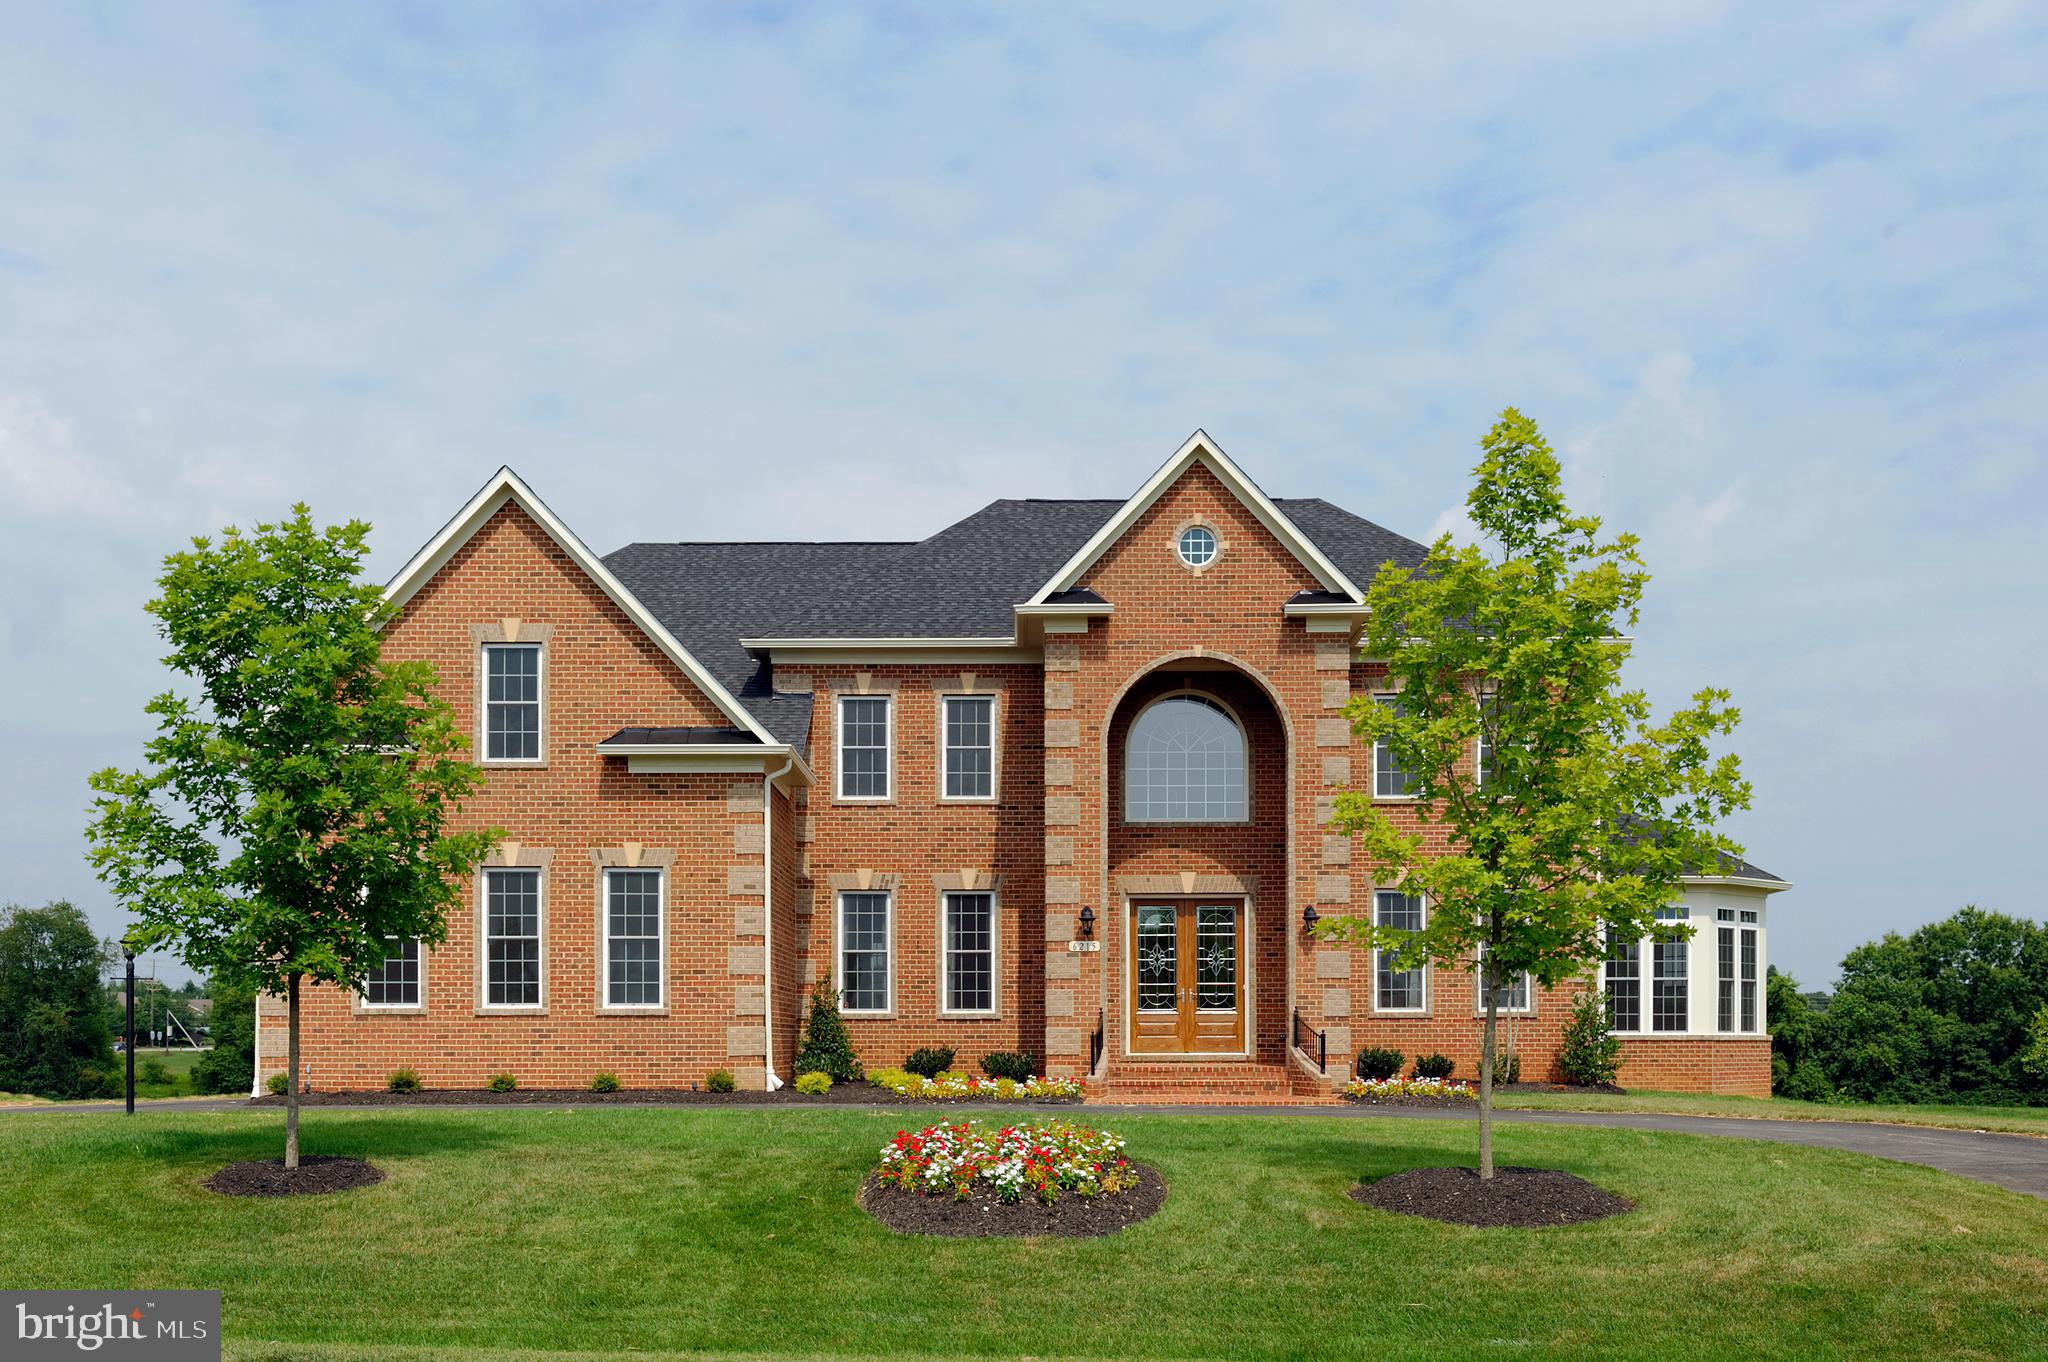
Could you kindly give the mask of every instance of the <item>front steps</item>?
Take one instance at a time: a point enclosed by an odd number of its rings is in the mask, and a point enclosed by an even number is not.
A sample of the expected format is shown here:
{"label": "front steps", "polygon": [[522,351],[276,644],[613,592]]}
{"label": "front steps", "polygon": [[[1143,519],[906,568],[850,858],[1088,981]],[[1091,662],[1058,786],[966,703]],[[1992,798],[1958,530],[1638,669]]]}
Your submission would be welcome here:
{"label": "front steps", "polygon": [[1124,1057],[1109,1060],[1105,1075],[1086,1081],[1086,1100],[1097,1104],[1302,1105],[1330,1105],[1338,1101],[1327,1082],[1292,1060],[1282,1063],[1241,1060],[1170,1061]]}

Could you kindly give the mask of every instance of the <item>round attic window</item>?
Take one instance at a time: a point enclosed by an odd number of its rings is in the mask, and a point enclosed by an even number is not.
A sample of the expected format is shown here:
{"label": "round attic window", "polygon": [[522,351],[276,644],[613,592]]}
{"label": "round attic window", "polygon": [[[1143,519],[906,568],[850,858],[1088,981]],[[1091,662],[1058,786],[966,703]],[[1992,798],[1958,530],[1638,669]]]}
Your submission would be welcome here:
{"label": "round attic window", "polygon": [[1189,526],[1181,531],[1177,541],[1177,551],[1181,561],[1190,567],[1199,568],[1205,567],[1217,557],[1218,543],[1215,533],[1206,526]]}

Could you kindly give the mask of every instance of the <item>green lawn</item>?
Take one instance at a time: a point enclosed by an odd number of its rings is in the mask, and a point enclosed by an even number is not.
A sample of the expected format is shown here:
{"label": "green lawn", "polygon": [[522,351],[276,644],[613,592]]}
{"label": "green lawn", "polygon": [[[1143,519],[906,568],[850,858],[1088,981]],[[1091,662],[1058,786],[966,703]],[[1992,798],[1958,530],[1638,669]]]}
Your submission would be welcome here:
{"label": "green lawn", "polygon": [[2048,1357],[2048,1203],[1914,1167],[1826,1151],[1644,1132],[1504,1126],[1502,1161],[1565,1167],[1639,1201],[1635,1214],[1593,1225],[1537,1231],[1461,1229],[1364,1209],[1343,1195],[1358,1178],[1470,1158],[1471,1125],[1404,1120],[1149,1116],[1116,1119],[1133,1155],[1162,1169],[1172,1192],[1159,1216],[1116,1237],[1085,1241],[933,1240],[894,1236],[859,1213],[852,1196],[881,1142],[909,1118],[870,1109],[309,1111],[307,1149],[372,1157],[390,1176],[374,1189],[300,1202],[216,1198],[198,1184],[226,1159],[273,1155],[282,1129],[277,1112],[154,1112],[145,1117],[50,1113],[0,1119],[0,1281],[11,1287],[221,1287],[230,1355],[245,1358],[505,1358],[516,1348],[611,1355],[699,1352],[805,1357],[1007,1356],[1444,1359],[1474,1357],[1810,1358],[1816,1356]]}
{"label": "green lawn", "polygon": [[[138,1098],[155,1098],[194,1095],[190,1079],[190,1072],[202,1051],[187,1048],[164,1050],[139,1047],[136,1053]],[[152,1059],[163,1064],[173,1077],[169,1084],[147,1083],[141,1079],[142,1069]]]}
{"label": "green lawn", "polygon": [[1690,1115],[1888,1123],[2007,1132],[2048,1136],[2048,1107],[1826,1104],[1777,1098],[1763,1099],[1682,1093],[1632,1091],[1624,1094],[1518,1093],[1501,1097],[1500,1106],[1517,1109],[1672,1113]]}

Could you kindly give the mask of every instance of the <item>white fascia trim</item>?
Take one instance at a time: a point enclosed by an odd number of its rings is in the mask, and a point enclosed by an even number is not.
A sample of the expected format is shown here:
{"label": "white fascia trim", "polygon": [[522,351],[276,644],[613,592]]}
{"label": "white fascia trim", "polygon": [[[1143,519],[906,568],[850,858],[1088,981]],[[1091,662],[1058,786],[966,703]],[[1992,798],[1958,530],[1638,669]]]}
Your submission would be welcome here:
{"label": "white fascia trim", "polygon": [[1793,887],[1792,882],[1743,876],[1717,876],[1689,875],[1682,877],[1682,884],[1689,888],[1730,888],[1751,889],[1766,894],[1784,891]]}
{"label": "white fascia trim", "polygon": [[552,539],[727,717],[765,743],[773,744],[773,736],[660,624],[509,466],[502,466],[464,508],[400,570],[385,589],[385,599],[394,606],[403,606],[507,501],[514,502],[545,529]]}
{"label": "white fascia trim", "polygon": [[778,763],[785,763],[792,768],[798,782],[807,785],[812,781],[811,769],[799,753],[790,745],[718,744],[668,745],[636,743],[595,744],[599,754],[627,758],[629,772],[691,771],[732,771],[751,772],[770,769]]}
{"label": "white fascia trim", "polygon": [[1203,430],[1197,429],[1189,438],[1082,548],[1036,593],[1028,604],[1043,605],[1052,594],[1075,587],[1083,573],[1152,505],[1193,462],[1200,461],[1254,514],[1256,518],[1314,574],[1324,589],[1342,592],[1362,601],[1361,590],[1305,536]]}
{"label": "white fascia trim", "polygon": [[1042,660],[1042,652],[1037,646],[969,647],[951,647],[942,643],[929,646],[882,648],[850,648],[778,647],[769,651],[775,665],[862,665],[919,664],[942,665],[1013,663],[1035,664]]}
{"label": "white fascia trim", "polygon": [[1362,604],[1352,603],[1309,603],[1295,604],[1291,603],[1283,606],[1283,614],[1290,617],[1335,617],[1354,618],[1362,621],[1370,615],[1370,609]]}
{"label": "white fascia trim", "polygon": [[1040,617],[1105,617],[1114,614],[1113,603],[1105,602],[1100,604],[1022,604],[1014,607],[1017,616]]}

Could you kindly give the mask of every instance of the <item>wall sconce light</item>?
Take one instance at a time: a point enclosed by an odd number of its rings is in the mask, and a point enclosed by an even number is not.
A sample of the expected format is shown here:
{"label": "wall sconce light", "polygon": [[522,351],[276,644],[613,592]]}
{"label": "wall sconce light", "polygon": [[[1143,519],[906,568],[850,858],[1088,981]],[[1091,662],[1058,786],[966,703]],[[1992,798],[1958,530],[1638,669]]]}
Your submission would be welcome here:
{"label": "wall sconce light", "polygon": [[1096,915],[1092,906],[1083,906],[1078,917],[1080,936],[1085,939],[1093,937]]}
{"label": "wall sconce light", "polygon": [[1303,914],[1304,929],[1312,933],[1320,917],[1315,905],[1311,903],[1305,907]]}

